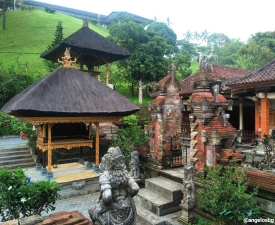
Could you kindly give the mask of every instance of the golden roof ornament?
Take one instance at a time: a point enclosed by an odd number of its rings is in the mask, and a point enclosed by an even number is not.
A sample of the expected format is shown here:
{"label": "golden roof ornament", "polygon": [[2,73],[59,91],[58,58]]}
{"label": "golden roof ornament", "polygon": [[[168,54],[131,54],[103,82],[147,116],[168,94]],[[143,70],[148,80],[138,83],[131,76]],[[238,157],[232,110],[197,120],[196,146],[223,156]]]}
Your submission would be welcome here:
{"label": "golden roof ornament", "polygon": [[65,55],[61,58],[63,59],[61,60],[58,59],[58,62],[62,64],[62,67],[69,68],[71,68],[73,63],[76,63],[76,60],[72,61],[70,55],[69,49],[67,47],[64,54]]}

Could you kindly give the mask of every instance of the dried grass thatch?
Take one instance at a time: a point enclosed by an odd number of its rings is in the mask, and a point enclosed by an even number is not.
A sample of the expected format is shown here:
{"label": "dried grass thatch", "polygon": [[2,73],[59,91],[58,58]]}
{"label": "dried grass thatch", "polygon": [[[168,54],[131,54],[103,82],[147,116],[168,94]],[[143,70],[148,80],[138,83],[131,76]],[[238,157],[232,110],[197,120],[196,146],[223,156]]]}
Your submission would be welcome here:
{"label": "dried grass thatch", "polygon": [[137,112],[139,108],[123,96],[99,81],[85,73],[79,70],[72,68],[64,68],[62,67],[52,72],[21,92],[4,105],[1,111],[17,116],[125,116]]}
{"label": "dried grass thatch", "polygon": [[[80,54],[84,55],[83,61],[86,57],[89,62],[85,63],[92,63],[95,65],[102,65],[106,64],[106,58],[109,63],[129,57],[130,55],[129,51],[115,44],[109,40],[100,35],[94,31],[87,27],[82,27],[77,31],[52,48],[52,49],[48,50],[41,54],[40,58],[41,57],[48,60],[53,60],[55,61],[63,56],[64,52],[64,49],[69,48],[72,56],[76,56]],[[104,56],[105,60],[102,59]]]}

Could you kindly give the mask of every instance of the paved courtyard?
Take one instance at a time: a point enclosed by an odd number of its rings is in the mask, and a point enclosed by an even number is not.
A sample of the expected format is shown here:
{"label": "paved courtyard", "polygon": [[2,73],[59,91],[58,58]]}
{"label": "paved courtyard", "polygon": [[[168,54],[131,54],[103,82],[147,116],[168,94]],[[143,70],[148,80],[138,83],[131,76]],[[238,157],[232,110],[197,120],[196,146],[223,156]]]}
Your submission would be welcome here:
{"label": "paved courtyard", "polygon": [[90,194],[65,199],[61,199],[57,201],[55,205],[56,209],[47,213],[45,212],[42,213],[43,216],[54,212],[65,211],[75,211],[77,210],[83,214],[86,218],[90,218],[88,213],[88,209],[94,204],[96,203],[99,198],[99,192],[98,192]]}

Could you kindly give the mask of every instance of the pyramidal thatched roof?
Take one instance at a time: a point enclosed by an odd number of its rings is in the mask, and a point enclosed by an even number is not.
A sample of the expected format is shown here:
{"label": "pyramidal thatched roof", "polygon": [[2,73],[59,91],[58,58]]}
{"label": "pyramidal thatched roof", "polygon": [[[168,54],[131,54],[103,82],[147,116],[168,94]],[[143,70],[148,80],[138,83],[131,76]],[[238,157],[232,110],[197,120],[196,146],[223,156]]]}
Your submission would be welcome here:
{"label": "pyramidal thatched roof", "polygon": [[66,68],[62,67],[54,71],[41,79],[18,94],[7,103],[4,106],[1,110],[9,114],[17,116],[97,116],[125,116],[133,113],[139,110],[139,108],[123,96],[99,81],[85,73],[79,70],[72,68]]}
{"label": "pyramidal thatched roof", "polygon": [[92,30],[86,25],[81,28],[77,31],[52,48],[46,51],[39,56],[45,59],[55,61],[62,57],[65,48],[69,48],[72,55],[76,56],[80,54],[89,58],[89,63],[94,63],[97,65],[101,65],[106,64],[106,61],[102,60],[102,56],[103,57],[108,60],[109,63],[115,61],[123,59],[129,57],[130,55],[129,51],[117,45],[111,41],[105,38]]}

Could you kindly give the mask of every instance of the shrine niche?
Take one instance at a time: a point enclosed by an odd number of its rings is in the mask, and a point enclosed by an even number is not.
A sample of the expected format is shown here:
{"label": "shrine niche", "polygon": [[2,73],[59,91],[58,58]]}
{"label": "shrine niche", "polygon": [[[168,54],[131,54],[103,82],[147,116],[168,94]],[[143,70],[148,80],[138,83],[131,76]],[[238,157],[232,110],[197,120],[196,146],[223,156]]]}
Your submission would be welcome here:
{"label": "shrine niche", "polygon": [[[131,114],[137,112],[139,108],[123,96],[91,76],[79,70],[69,67],[73,62],[70,57],[71,56],[67,48],[61,62],[63,67],[57,69],[21,92],[3,106],[2,111],[11,115],[18,117],[21,121],[29,123],[37,127],[38,131],[37,146],[43,153],[43,166],[42,170],[46,171],[48,178],[52,178],[52,149],[64,148],[68,150],[74,147],[80,147],[80,160],[83,156],[83,147],[89,147],[89,159],[88,164],[94,164],[94,169],[97,170],[100,162],[99,135],[99,122],[115,122],[123,117]],[[95,145],[92,140],[92,124],[95,124],[96,129],[94,134],[96,142]],[[95,147],[95,162],[91,161],[92,156],[91,148]],[[46,151],[48,154],[48,161],[46,170]]]}

